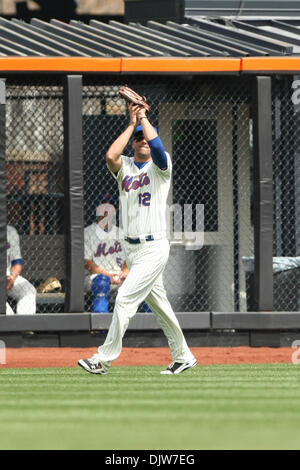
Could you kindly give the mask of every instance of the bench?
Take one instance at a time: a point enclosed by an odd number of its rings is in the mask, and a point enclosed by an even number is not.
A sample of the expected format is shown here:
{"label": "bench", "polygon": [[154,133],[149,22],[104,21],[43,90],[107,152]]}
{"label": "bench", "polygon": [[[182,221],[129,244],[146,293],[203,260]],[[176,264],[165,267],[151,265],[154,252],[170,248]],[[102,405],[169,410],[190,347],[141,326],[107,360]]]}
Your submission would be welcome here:
{"label": "bench", "polygon": [[38,304],[64,304],[65,298],[65,293],[37,293],[36,302]]}

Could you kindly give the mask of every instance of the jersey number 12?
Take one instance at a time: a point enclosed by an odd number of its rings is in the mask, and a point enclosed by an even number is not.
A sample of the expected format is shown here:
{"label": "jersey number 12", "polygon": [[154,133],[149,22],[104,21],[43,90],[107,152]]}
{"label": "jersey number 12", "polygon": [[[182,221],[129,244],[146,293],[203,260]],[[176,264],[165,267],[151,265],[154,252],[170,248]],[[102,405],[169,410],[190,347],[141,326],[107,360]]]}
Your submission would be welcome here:
{"label": "jersey number 12", "polygon": [[145,192],[138,195],[139,202],[139,206],[150,206],[151,194],[149,192]]}

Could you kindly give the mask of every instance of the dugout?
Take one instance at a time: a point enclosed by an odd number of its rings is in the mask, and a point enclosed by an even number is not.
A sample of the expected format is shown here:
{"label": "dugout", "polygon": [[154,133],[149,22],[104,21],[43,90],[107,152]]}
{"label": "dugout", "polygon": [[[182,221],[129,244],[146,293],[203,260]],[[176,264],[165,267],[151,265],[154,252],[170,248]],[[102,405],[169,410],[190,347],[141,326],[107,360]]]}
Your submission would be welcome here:
{"label": "dugout", "polygon": [[[242,257],[254,257],[253,293],[257,312],[269,314],[269,329],[298,329],[297,310],[289,307],[290,288],[298,290],[299,286],[282,287],[282,308],[286,295],[286,312],[294,312],[291,323],[274,308],[272,256],[299,256],[299,174],[297,77],[299,72],[298,41],[295,37],[295,20],[282,24],[238,22],[229,25],[221,19],[188,19],[182,24],[171,22],[127,25],[112,21],[106,24],[92,20],[88,23],[32,20],[30,24],[0,18],[1,138],[0,183],[0,251],[2,271],[0,278],[0,311],[5,312],[6,220],[18,229],[25,261],[24,274],[36,287],[49,276],[56,276],[62,282],[62,293],[40,297],[36,318],[0,317],[0,332],[19,330],[56,331],[61,324],[61,331],[100,331],[106,328],[111,316],[95,315],[90,310],[90,302],[83,289],[83,228],[94,220],[96,200],[99,192],[117,193],[116,185],[106,172],[104,158],[106,149],[124,127],[128,117],[124,101],[118,95],[118,87],[125,83],[146,96],[152,108],[150,119],[158,128],[163,141],[173,160],[173,179],[169,198],[171,255],[164,279],[167,291],[185,329],[207,333],[241,329],[232,327],[232,315],[243,316],[243,341],[249,341],[254,317],[246,315],[248,288]],[[132,322],[131,329],[156,329],[154,316],[141,314]],[[194,209],[197,204],[202,207],[198,221]]]}

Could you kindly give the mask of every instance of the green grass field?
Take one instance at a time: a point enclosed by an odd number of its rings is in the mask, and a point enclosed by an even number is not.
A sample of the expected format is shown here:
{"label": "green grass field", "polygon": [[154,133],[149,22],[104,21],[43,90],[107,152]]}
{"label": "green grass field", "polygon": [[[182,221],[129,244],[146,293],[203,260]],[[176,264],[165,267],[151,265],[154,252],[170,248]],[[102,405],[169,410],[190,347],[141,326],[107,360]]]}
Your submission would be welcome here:
{"label": "green grass field", "polygon": [[179,376],[160,376],[161,367],[113,367],[107,376],[92,375],[78,368],[20,369],[0,369],[0,449],[115,449],[119,450],[218,449],[300,449],[300,367],[292,364],[271,364],[273,365],[199,366]]}

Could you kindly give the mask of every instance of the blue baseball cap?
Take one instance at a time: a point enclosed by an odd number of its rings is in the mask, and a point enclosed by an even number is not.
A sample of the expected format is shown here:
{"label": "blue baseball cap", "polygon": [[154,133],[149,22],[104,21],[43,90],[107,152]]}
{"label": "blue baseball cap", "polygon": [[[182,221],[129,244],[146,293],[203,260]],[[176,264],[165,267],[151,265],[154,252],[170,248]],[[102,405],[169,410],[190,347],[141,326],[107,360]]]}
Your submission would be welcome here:
{"label": "blue baseball cap", "polygon": [[97,205],[104,203],[110,203],[115,204],[116,202],[116,197],[108,193],[100,193],[97,199]]}
{"label": "blue baseball cap", "polygon": [[[135,130],[133,136],[137,134],[138,133],[143,133],[143,129],[141,125],[138,125]],[[157,128],[153,126],[153,127],[157,133],[158,135],[158,130]]]}

